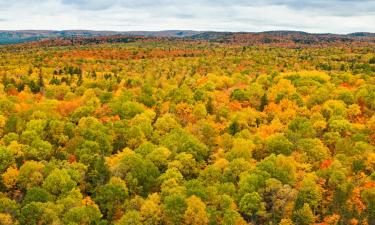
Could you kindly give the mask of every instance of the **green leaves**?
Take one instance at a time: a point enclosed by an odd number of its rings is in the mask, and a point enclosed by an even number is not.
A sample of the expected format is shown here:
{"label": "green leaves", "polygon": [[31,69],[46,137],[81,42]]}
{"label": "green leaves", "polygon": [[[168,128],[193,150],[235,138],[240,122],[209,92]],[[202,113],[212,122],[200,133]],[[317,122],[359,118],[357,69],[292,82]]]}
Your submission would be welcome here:
{"label": "green leaves", "polygon": [[10,149],[6,148],[7,147],[0,146],[0,173],[2,173],[11,165],[15,162],[15,157],[13,153]]}
{"label": "green leaves", "polygon": [[179,153],[186,152],[184,153],[189,153],[194,156],[194,157],[197,161],[201,161],[206,159],[208,155],[208,149],[204,144],[200,143],[198,139],[181,129],[177,129],[173,130],[162,138],[161,143],[163,145],[172,151],[174,154]]}
{"label": "green leaves", "polygon": [[47,176],[43,183],[43,188],[44,188],[50,193],[57,196],[64,194],[75,188],[77,184],[74,180],[72,180],[68,172],[64,169],[60,170],[61,169],[55,169]]}

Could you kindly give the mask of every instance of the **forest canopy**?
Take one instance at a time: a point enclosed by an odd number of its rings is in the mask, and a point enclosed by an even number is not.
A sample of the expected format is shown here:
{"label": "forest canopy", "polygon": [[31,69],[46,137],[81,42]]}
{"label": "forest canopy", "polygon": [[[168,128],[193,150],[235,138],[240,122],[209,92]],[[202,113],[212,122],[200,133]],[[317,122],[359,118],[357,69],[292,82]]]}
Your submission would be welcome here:
{"label": "forest canopy", "polygon": [[96,224],[100,225],[175,224],[197,225],[286,224],[304,225],[315,224],[375,224],[375,47],[370,44],[352,45],[342,44],[323,46],[287,46],[260,44],[249,45],[241,41],[226,43],[218,42],[152,38],[136,40],[126,43],[72,44],[36,44],[0,47],[0,224]]}

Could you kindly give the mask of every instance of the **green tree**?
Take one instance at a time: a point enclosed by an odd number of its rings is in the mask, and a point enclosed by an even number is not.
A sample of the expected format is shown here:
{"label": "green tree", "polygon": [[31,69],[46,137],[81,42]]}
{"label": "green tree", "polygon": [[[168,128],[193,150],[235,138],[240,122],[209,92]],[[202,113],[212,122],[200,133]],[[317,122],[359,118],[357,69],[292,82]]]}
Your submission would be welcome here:
{"label": "green tree", "polygon": [[124,202],[128,191],[125,182],[119,178],[113,177],[112,177],[108,184],[99,187],[95,194],[95,196],[94,200],[98,203],[101,210],[104,214],[105,218],[106,218],[110,221],[112,221],[114,215]]}
{"label": "green tree", "polygon": [[140,213],[138,211],[132,210],[133,211],[129,211],[123,215],[121,219],[115,224],[117,225],[142,225],[142,219]]}
{"label": "green tree", "polygon": [[59,196],[60,194],[64,194],[75,188],[77,184],[74,180],[72,180],[67,170],[63,169],[55,169],[47,176],[43,183],[43,188],[44,188],[50,193]]}
{"label": "green tree", "polygon": [[261,196],[256,192],[252,192],[244,195],[241,199],[239,203],[239,207],[242,213],[243,213],[249,217],[253,217],[253,218],[257,215],[261,215],[265,209],[262,200]]}
{"label": "green tree", "polygon": [[201,161],[207,158],[208,154],[208,148],[203,144],[195,137],[185,131],[181,129],[177,129],[173,130],[168,134],[161,140],[161,144],[168,148],[170,150],[174,153],[179,153],[183,152],[192,154],[197,161]]}
{"label": "green tree", "polygon": [[304,204],[302,208],[297,210],[293,213],[293,220],[296,224],[305,225],[309,225],[313,224],[315,219],[314,220],[314,215],[311,209],[308,204]]}

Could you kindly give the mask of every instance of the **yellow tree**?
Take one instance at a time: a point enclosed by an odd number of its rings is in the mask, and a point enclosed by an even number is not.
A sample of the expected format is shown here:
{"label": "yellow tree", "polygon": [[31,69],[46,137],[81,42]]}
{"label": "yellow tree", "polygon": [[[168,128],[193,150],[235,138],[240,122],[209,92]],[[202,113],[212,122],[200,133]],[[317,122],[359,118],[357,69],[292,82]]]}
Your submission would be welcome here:
{"label": "yellow tree", "polygon": [[206,211],[206,207],[205,203],[201,201],[201,199],[193,195],[187,199],[187,208],[184,215],[184,223],[187,225],[204,225],[208,224],[209,220]]}

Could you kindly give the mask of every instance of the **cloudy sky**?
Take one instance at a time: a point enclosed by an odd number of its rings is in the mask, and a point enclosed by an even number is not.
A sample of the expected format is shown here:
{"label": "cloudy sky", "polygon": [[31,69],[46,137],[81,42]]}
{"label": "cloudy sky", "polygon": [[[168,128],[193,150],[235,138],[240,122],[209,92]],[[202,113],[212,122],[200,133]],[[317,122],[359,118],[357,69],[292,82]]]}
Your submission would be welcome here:
{"label": "cloudy sky", "polygon": [[161,30],[182,29],[228,31],[257,31],[280,30],[299,30],[317,33],[327,32],[336,33],[347,33],[360,31],[375,32],[375,0],[199,0],[70,0],[0,0],[0,30],[41,29],[52,29],[56,30],[69,29],[112,30],[120,31],[141,30]]}

